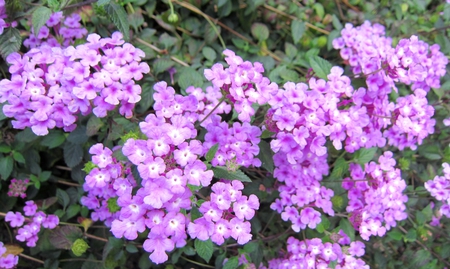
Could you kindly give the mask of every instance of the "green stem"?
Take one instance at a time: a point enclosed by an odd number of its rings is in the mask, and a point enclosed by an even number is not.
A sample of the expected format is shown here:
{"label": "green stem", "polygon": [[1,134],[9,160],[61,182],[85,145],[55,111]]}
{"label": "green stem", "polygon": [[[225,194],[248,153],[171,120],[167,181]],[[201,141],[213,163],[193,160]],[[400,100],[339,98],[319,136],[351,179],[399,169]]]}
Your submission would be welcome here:
{"label": "green stem", "polygon": [[189,262],[200,266],[204,268],[214,268],[216,267],[212,266],[198,262],[187,258],[183,256],[179,256],[183,259]]}
{"label": "green stem", "polygon": [[222,97],[219,101],[219,103],[204,117],[200,122],[196,124],[196,127],[200,126],[217,108],[224,102],[225,98],[226,97]]}

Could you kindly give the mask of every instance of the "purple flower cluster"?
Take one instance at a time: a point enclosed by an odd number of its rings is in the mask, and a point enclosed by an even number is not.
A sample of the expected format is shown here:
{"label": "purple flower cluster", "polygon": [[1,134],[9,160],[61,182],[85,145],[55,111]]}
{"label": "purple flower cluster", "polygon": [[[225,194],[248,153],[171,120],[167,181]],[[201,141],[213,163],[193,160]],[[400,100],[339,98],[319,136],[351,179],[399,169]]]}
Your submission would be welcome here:
{"label": "purple flower cluster", "polygon": [[424,184],[425,188],[429,191],[432,196],[443,203],[439,210],[440,214],[444,215],[450,219],[450,165],[447,163],[443,163],[443,168],[444,176],[437,176],[432,180],[428,181]]}
{"label": "purple flower cluster", "polygon": [[422,144],[423,139],[427,137],[430,134],[434,133],[434,127],[437,121],[431,118],[434,114],[434,108],[428,104],[425,91],[421,89],[416,89],[413,94],[398,98],[392,112],[390,112],[394,115],[393,124],[390,128],[384,131],[384,136],[387,138],[390,145],[395,146],[402,150],[406,147],[409,147],[414,150],[416,149],[418,144]]}
{"label": "purple flower cluster", "polygon": [[[49,19],[44,26],[41,27],[38,34],[34,33],[34,28],[31,26],[29,38],[25,39],[23,43],[25,47],[29,48],[33,48],[42,47],[43,45],[47,45],[51,47],[66,47],[70,45],[74,44],[76,39],[80,39],[86,36],[88,33],[87,29],[83,28],[80,22],[82,17],[78,14],[74,13],[67,17],[64,17],[63,12],[61,11],[52,14]],[[51,32],[53,29],[53,35]]]}
{"label": "purple flower cluster", "polygon": [[278,86],[262,75],[264,68],[262,64],[258,62],[252,63],[248,61],[244,61],[241,57],[237,56],[233,51],[227,49],[222,53],[226,56],[225,60],[230,67],[225,68],[222,64],[218,63],[214,64],[210,69],[205,69],[204,74],[207,79],[212,82],[213,87],[223,92],[228,101],[231,103],[238,114],[238,119],[244,122],[250,122],[251,117],[256,113],[252,105],[256,103],[260,105],[266,104],[272,97],[272,93],[278,89]]}
{"label": "purple flower cluster", "polygon": [[365,244],[359,241],[350,242],[350,238],[340,231],[339,235],[344,235],[336,242],[329,242],[323,243],[321,239],[318,238],[308,239],[301,241],[293,237],[289,237],[287,241],[288,244],[287,253],[284,258],[279,258],[269,261],[269,269],[308,268],[325,269],[330,268],[329,264],[333,262],[336,264],[333,268],[340,269],[368,269],[370,268],[362,259],[358,258],[363,256],[365,252]]}
{"label": "purple flower cluster", "polygon": [[[11,227],[19,228],[16,237],[17,241],[26,242],[27,247],[35,247],[38,240],[38,234],[42,227],[49,229],[54,229],[59,223],[59,218],[55,215],[47,215],[42,211],[37,211],[38,208],[34,201],[27,201],[23,209],[25,214],[23,215],[19,212],[8,212],[5,217],[5,221],[9,223]],[[24,224],[27,219],[27,223],[28,224]]]}
{"label": "purple flower cluster", "polygon": [[[185,211],[190,210],[195,200],[191,188],[208,187],[214,175],[200,159],[208,150],[199,140],[195,140],[197,131],[194,125],[200,117],[198,111],[204,113],[204,105],[199,102],[202,98],[201,93],[191,88],[196,95],[183,96],[175,94],[175,90],[164,82],[160,82],[154,85],[155,114],[150,114],[140,124],[143,140],[136,134],[135,138],[128,138],[123,146],[115,148],[115,151],[120,149],[124,157],[120,161],[113,157],[113,151],[98,143],[91,148],[93,169],[87,174],[84,190],[89,194],[81,200],[82,204],[95,211],[92,215],[93,220],[105,220],[115,237],[135,240],[144,230],[149,229],[148,237],[143,246],[146,251],[151,253],[150,258],[155,263],[165,262],[168,258],[166,252],[186,245],[187,229],[191,237],[203,238],[202,233],[207,232],[218,244],[231,236],[240,242],[249,241],[250,223],[245,221],[250,219],[260,204],[254,194],[249,197],[243,196],[240,191],[243,187],[242,183],[235,181],[231,184],[215,183],[211,197],[221,196],[218,201],[203,203],[199,211],[205,214],[193,224]],[[211,231],[198,229],[202,218],[212,229],[216,224],[219,230],[227,234],[222,235],[222,241]],[[221,218],[223,212],[228,212],[232,202],[235,216],[230,222]],[[139,175],[139,182],[136,182],[132,169]],[[211,216],[214,212],[218,216]]]}
{"label": "purple flower cluster", "polygon": [[4,245],[4,243],[0,241],[0,269],[10,269],[15,268],[18,263],[19,257],[13,254],[9,254],[7,253],[8,247],[7,245]]}
{"label": "purple flower cluster", "polygon": [[392,158],[393,153],[388,151],[381,155],[378,160],[379,164],[372,162],[365,165],[364,171],[359,164],[350,164],[350,171],[351,177],[345,178],[342,184],[343,188],[348,190],[348,197],[349,201],[346,209],[350,214],[350,221],[359,232],[363,239],[368,240],[373,235],[383,236],[387,231],[396,226],[397,222],[407,218],[406,208],[407,196],[402,193],[406,187],[406,183],[401,177],[401,170],[394,168],[396,161]]}
{"label": "purple flower cluster", "polygon": [[18,53],[12,53],[6,59],[10,66],[9,70],[12,75],[10,80],[4,79],[0,81],[0,102],[9,102],[3,108],[4,115],[15,118],[12,122],[14,128],[22,129],[30,126],[36,135],[48,135],[48,129],[62,128],[66,131],[72,131],[76,128],[77,114],[88,115],[91,111],[98,117],[105,117],[108,111],[114,110],[120,104],[119,113],[127,117],[131,117],[134,106],[140,99],[141,87],[134,82],[143,78],[143,73],[149,73],[149,66],[139,60],[145,55],[143,51],[122,40],[122,33],[116,32],[109,38],[102,38],[96,34],[92,34],[87,37],[87,43],[76,47],[70,46],[66,48],[52,47],[45,45],[30,50],[22,56]]}
{"label": "purple flower cluster", "polygon": [[251,240],[252,236],[250,232],[252,227],[248,221],[254,217],[255,211],[259,209],[259,201],[257,197],[252,194],[248,197],[242,194],[241,190],[245,187],[239,180],[235,180],[230,183],[218,182],[211,187],[212,191],[210,201],[204,202],[200,207],[200,212],[204,215],[188,224],[188,232],[191,238],[197,238],[204,241],[210,238],[215,243],[219,245],[223,244],[225,240],[231,236],[240,244],[244,244]]}
{"label": "purple flower cluster", "polygon": [[222,166],[227,165],[227,167],[233,164],[248,167],[252,165],[258,167],[261,165],[261,161],[255,156],[259,154],[259,146],[261,131],[259,127],[250,125],[247,121],[242,124],[236,122],[230,127],[227,122],[221,121],[221,117],[217,115],[211,115],[211,123],[206,126],[207,131],[203,145],[206,151],[217,143],[219,145],[217,153],[211,163],[214,166]]}
{"label": "purple flower cluster", "polygon": [[17,197],[26,198],[26,193],[25,193],[28,187],[28,183],[31,181],[28,179],[21,180],[19,179],[11,179],[8,192],[7,195],[11,197]]}
{"label": "purple flower cluster", "polygon": [[[372,25],[367,20],[362,26],[355,27],[348,22],[345,27],[341,32],[342,36],[332,41],[335,49],[340,49],[341,57],[351,66],[354,73],[367,75],[367,83],[369,91],[375,91],[380,88],[384,91],[390,92],[392,88],[396,89],[394,82],[400,82],[408,85],[412,85],[412,89],[422,89],[428,92],[430,88],[440,88],[440,77],[444,76],[446,72],[445,70],[448,60],[442,52],[437,44],[430,46],[413,35],[410,39],[401,39],[395,48],[392,47],[392,39],[385,36],[385,30],[384,26],[377,24]],[[377,72],[383,70],[385,72]]]}

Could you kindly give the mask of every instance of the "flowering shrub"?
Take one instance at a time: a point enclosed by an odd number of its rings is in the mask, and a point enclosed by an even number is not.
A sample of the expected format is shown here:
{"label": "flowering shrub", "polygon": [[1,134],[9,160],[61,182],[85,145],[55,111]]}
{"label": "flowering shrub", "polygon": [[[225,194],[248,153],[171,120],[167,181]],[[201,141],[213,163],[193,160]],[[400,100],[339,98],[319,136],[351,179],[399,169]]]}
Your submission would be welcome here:
{"label": "flowering shrub", "polygon": [[18,0],[0,1],[0,113],[1,139],[0,144],[0,220],[6,228],[0,232],[0,268],[220,268],[450,268],[448,241],[450,210],[450,151],[449,142],[448,71],[450,6],[444,3],[395,3],[391,6],[377,1],[291,2],[282,0],[275,3],[251,1],[238,5],[232,1],[207,2],[165,1],[35,1],[30,8]]}

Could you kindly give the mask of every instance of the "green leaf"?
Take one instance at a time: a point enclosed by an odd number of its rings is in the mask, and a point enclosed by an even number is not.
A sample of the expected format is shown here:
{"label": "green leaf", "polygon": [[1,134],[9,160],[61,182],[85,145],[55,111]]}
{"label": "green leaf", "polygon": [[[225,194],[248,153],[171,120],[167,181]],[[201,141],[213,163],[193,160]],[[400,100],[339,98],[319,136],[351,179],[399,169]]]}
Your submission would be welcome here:
{"label": "green leaf", "polygon": [[417,231],[415,229],[411,228],[410,229],[404,237],[405,242],[412,242],[416,241],[417,237]]}
{"label": "green leaf", "polygon": [[180,73],[178,83],[181,89],[185,89],[189,87],[189,86],[200,87],[203,85],[203,79],[204,77],[197,71],[194,68],[190,67],[185,67],[180,70]]}
{"label": "green leaf", "polygon": [[338,180],[342,179],[342,178],[346,171],[347,172],[349,168],[349,164],[347,162],[343,157],[340,157],[335,161],[333,170],[330,176],[330,179],[333,180]]}
{"label": "green leaf", "polygon": [[127,244],[126,247],[127,252],[132,253],[137,253],[139,251],[135,245],[131,244]]}
{"label": "green leaf", "polygon": [[251,32],[254,37],[260,42],[267,40],[269,36],[269,31],[268,27],[264,24],[260,23],[253,23],[251,27]]}
{"label": "green leaf", "polygon": [[49,171],[42,171],[42,173],[40,173],[38,178],[40,182],[44,182],[48,180],[50,178],[51,174],[51,172]]}
{"label": "green leaf", "polygon": [[61,145],[66,140],[66,136],[65,135],[61,130],[53,129],[54,130],[50,130],[49,134],[44,137],[41,142],[41,145],[44,146],[49,147],[47,148],[51,149],[55,148]]}
{"label": "green leaf", "polygon": [[0,146],[0,152],[3,153],[10,153],[11,151],[11,147],[9,145],[2,143]]}
{"label": "green leaf", "polygon": [[202,53],[205,58],[210,61],[215,61],[216,57],[217,59],[217,54],[215,50],[208,46],[204,46],[202,50]]}
{"label": "green leaf", "polygon": [[419,154],[430,160],[438,160],[442,159],[442,156],[440,152],[440,148],[438,145],[434,144],[435,145],[424,145],[420,147],[419,148]]}
{"label": "green leaf", "polygon": [[81,229],[75,226],[57,226],[54,230],[50,230],[49,239],[50,242],[53,246],[54,247],[58,249],[64,249],[69,250],[72,246],[76,239],[81,238],[83,235]]}
{"label": "green leaf", "polygon": [[223,267],[223,269],[236,269],[239,265],[239,261],[237,256],[235,256],[228,259],[228,260]]}
{"label": "green leaf", "polygon": [[14,162],[12,157],[11,156],[7,156],[0,159],[0,175],[3,180],[5,180],[9,177],[12,172],[14,166]]}
{"label": "green leaf", "polygon": [[153,63],[153,71],[155,74],[156,75],[163,72],[167,70],[175,64],[174,62],[166,58],[157,58]]}
{"label": "green leaf", "polygon": [[318,56],[313,56],[309,58],[309,62],[316,75],[320,78],[325,79],[327,79],[327,75],[329,74],[332,67],[332,64],[326,60]]}
{"label": "green leaf", "polygon": [[286,56],[292,60],[297,54],[298,53],[298,49],[292,44],[288,42],[286,42],[285,45],[285,50]]}
{"label": "green leaf", "polygon": [[306,26],[304,22],[297,20],[293,20],[291,26],[291,32],[293,40],[295,44],[299,43],[300,40],[304,34],[306,30]]}
{"label": "green leaf", "polygon": [[133,13],[128,15],[129,22],[131,26],[132,26],[136,33],[137,31],[138,33],[139,27],[140,27],[145,23],[144,19],[141,13],[142,12],[135,12]]}
{"label": "green leaf", "polygon": [[57,189],[56,194],[57,199],[58,197],[58,201],[64,208],[65,209],[67,207],[70,202],[70,198],[68,194],[63,190],[61,189]]}
{"label": "green leaf", "polygon": [[69,219],[77,215],[80,211],[81,210],[81,206],[77,204],[72,204],[67,208],[65,216],[66,219]]}
{"label": "green leaf", "polygon": [[79,125],[75,130],[71,132],[67,138],[68,141],[75,144],[85,144],[89,138],[86,133],[86,127],[82,125]]}
{"label": "green leaf", "polygon": [[342,23],[340,21],[336,15],[334,13],[332,16],[332,21],[333,27],[337,30],[341,30],[343,27]]}
{"label": "green leaf", "polygon": [[105,261],[110,253],[115,253],[119,252],[122,248],[124,244],[123,240],[119,239],[116,238],[111,236],[111,237],[108,238],[108,242],[106,244],[103,249],[102,260]]}
{"label": "green leaf", "polygon": [[349,236],[352,242],[355,241],[355,230],[353,226],[349,221],[349,220],[344,218],[340,220],[339,227],[343,230],[346,235]]}
{"label": "green leaf", "polygon": [[23,155],[19,152],[15,151],[14,150],[13,155],[14,160],[18,162],[23,164],[25,163],[25,159]]}
{"label": "green leaf", "polygon": [[258,158],[259,158],[262,164],[261,166],[271,173],[273,173],[274,169],[273,154],[273,152],[269,144],[269,143],[266,142],[262,140],[261,142],[260,140],[259,147],[260,151],[257,157]]}
{"label": "green leaf", "polygon": [[88,121],[86,127],[86,133],[84,133],[88,136],[92,136],[96,134],[97,134],[101,127],[105,126],[104,125],[103,121],[101,119],[94,115],[91,115],[91,116]]}
{"label": "green leaf", "polygon": [[176,38],[171,36],[166,33],[163,33],[159,38],[159,43],[163,45],[164,47],[164,49],[168,49],[176,44],[177,40]]}
{"label": "green leaf", "polygon": [[226,167],[219,166],[217,167],[213,167],[212,170],[214,173],[214,177],[221,179],[236,180],[238,180],[244,182],[251,182],[251,179],[241,171],[239,170],[232,172],[233,171],[228,171]]}
{"label": "green leaf", "polygon": [[218,150],[219,146],[219,144],[217,143],[213,145],[208,151],[205,156],[206,161],[211,162]]}
{"label": "green leaf", "polygon": [[64,160],[69,167],[72,168],[79,164],[82,160],[83,156],[83,147],[80,145],[69,142],[67,142],[64,146],[63,150],[64,152]]}
{"label": "green leaf", "polygon": [[110,3],[111,0],[98,0],[97,3],[98,6],[103,6]]}
{"label": "green leaf", "polygon": [[200,257],[202,258],[208,263],[211,258],[214,251],[212,241],[209,239],[205,241],[199,240],[200,239],[195,239],[194,245],[197,252]]}
{"label": "green leaf", "polygon": [[367,149],[368,148],[362,148],[356,152],[354,156],[353,161],[363,166],[372,160],[377,150],[377,148],[375,147]]}
{"label": "green leaf", "polygon": [[37,139],[39,137],[35,134],[34,134],[30,128],[27,128],[22,131],[16,134],[15,138],[20,141],[23,142],[28,143],[33,141]]}
{"label": "green leaf", "polygon": [[139,113],[143,113],[146,111],[153,105],[154,101],[153,97],[154,91],[152,84],[148,83],[144,83],[142,86],[141,100],[138,102],[138,106],[136,110]]}
{"label": "green leaf", "polygon": [[262,133],[261,138],[263,139],[270,138],[276,133],[272,132],[268,131],[269,130],[264,130]]}
{"label": "green leaf", "polygon": [[34,32],[36,36],[39,34],[41,27],[45,25],[45,24],[49,19],[52,13],[52,11],[48,8],[44,6],[39,6],[32,14],[32,23]]}
{"label": "green leaf", "polygon": [[105,11],[106,9],[108,15],[111,20],[122,34],[123,34],[125,40],[129,40],[130,39],[129,32],[129,27],[130,27],[127,14],[124,8],[120,5],[114,2],[109,3],[105,5]]}
{"label": "green leaf", "polygon": [[313,6],[313,8],[318,16],[321,18],[319,19],[323,19],[323,18],[325,14],[324,8],[322,4],[318,3],[315,3]]}
{"label": "green leaf", "polygon": [[395,229],[390,231],[389,231],[387,235],[391,238],[397,241],[400,241],[403,237],[403,235],[399,230]]}

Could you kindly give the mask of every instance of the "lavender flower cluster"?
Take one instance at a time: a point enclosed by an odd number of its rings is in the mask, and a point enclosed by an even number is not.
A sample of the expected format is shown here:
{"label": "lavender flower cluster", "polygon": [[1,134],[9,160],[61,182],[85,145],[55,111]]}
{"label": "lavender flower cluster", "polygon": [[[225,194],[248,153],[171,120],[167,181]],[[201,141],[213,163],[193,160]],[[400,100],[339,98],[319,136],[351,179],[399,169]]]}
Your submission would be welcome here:
{"label": "lavender flower cluster", "polygon": [[435,44],[430,47],[427,43],[419,40],[417,36],[413,36],[409,39],[401,39],[395,48],[392,47],[392,39],[385,36],[385,30],[384,26],[377,24],[372,25],[368,20],[363,25],[356,27],[349,23],[347,23],[341,32],[342,36],[332,41],[335,49],[340,49],[341,57],[351,66],[354,73],[367,75],[367,83],[369,91],[381,90],[390,92],[392,88],[396,90],[394,82],[400,82],[408,85],[412,84],[412,89],[422,89],[428,92],[430,88],[440,88],[440,77],[444,76],[446,72],[445,70],[448,60],[440,50],[439,45]]}
{"label": "lavender flower cluster", "polygon": [[332,261],[336,264],[334,268],[344,269],[368,269],[370,268],[362,259],[358,258],[363,256],[365,252],[365,244],[359,241],[350,242],[350,238],[340,230],[339,234],[333,234],[337,240],[333,242],[329,242],[323,243],[321,239],[318,238],[308,239],[301,241],[293,237],[289,237],[287,241],[288,244],[287,253],[284,258],[277,258],[270,261],[268,268],[273,269],[305,268],[327,269]]}
{"label": "lavender flower cluster", "polygon": [[7,195],[11,197],[17,197],[26,198],[26,191],[28,187],[28,185],[30,181],[29,179],[19,180],[21,179],[11,179],[10,184],[8,190],[9,188]]}
{"label": "lavender flower cluster", "polygon": [[397,222],[407,218],[406,205],[408,198],[405,194],[402,194],[406,187],[406,183],[401,177],[401,170],[394,168],[396,162],[393,158],[393,153],[388,151],[381,155],[378,160],[379,164],[372,162],[365,165],[364,171],[359,164],[350,164],[350,171],[351,177],[345,178],[342,184],[343,188],[348,191],[348,197],[349,201],[346,209],[350,214],[350,221],[364,240],[369,240],[370,236],[384,236],[387,231],[396,226]]}
{"label": "lavender flower cluster", "polygon": [[439,201],[442,201],[443,205],[439,209],[439,213],[446,216],[446,217],[450,218],[450,165],[447,163],[443,163],[443,168],[444,176],[437,176],[432,180],[425,182],[424,187],[429,191],[431,195]]}
{"label": "lavender flower cluster", "polygon": [[[195,139],[197,133],[194,124],[200,117],[197,112],[203,113],[204,107],[198,103],[201,95],[180,96],[163,81],[154,85],[155,114],[148,115],[144,122],[140,122],[140,130],[147,139],[131,138],[127,139],[123,146],[113,150],[120,150],[125,158],[122,162],[113,157],[113,152],[99,143],[90,148],[93,166],[86,178],[84,189],[88,194],[81,199],[82,204],[95,211],[92,215],[92,220],[104,220],[116,237],[124,237],[129,240],[133,240],[145,230],[149,229],[148,239],[144,243],[143,248],[151,254],[150,259],[156,263],[165,262],[168,258],[166,252],[186,245],[187,233],[191,238],[210,239],[219,244],[223,243],[224,238],[233,237],[242,245],[251,239],[249,219],[253,217],[255,209],[259,209],[259,202],[255,195],[248,197],[242,195],[240,191],[244,186],[236,180],[229,184],[218,182],[212,188],[211,201],[201,204],[200,211],[205,215],[191,223],[190,216],[182,213],[192,208],[192,204],[195,200],[193,193],[189,186],[206,187],[210,185],[214,173],[199,159],[208,151],[200,141]],[[132,166],[136,169],[140,182],[138,183],[132,173]],[[229,209],[232,204],[234,211],[234,216]]]}
{"label": "lavender flower cluster", "polygon": [[29,37],[23,41],[24,46],[31,49],[41,47],[45,45],[52,47],[67,47],[74,44],[77,39],[80,39],[86,36],[88,32],[81,24],[81,15],[74,13],[64,18],[63,12],[61,11],[52,14],[46,24],[40,28],[39,33],[34,33],[34,28],[31,26]]}
{"label": "lavender flower cluster", "polygon": [[[49,229],[54,229],[59,223],[59,218],[55,215],[51,214],[47,215],[42,211],[38,211],[38,208],[34,201],[27,201],[23,209],[25,213],[15,212],[15,213],[11,211],[6,213],[5,220],[7,222],[9,222],[10,226],[14,228],[18,228],[18,232],[16,238],[18,241],[25,242],[28,247],[35,247],[38,240],[38,234],[42,227]],[[25,221],[28,223],[24,225]]]}
{"label": "lavender flower cluster", "polygon": [[22,56],[18,53],[12,53],[6,59],[10,66],[11,79],[4,79],[0,81],[0,103],[9,102],[3,108],[4,115],[15,119],[12,122],[13,127],[19,129],[30,127],[36,135],[47,135],[49,129],[62,128],[66,131],[71,131],[75,129],[78,114],[87,115],[92,112],[98,117],[105,117],[108,111],[114,110],[118,104],[120,114],[131,118],[134,106],[140,99],[141,87],[134,82],[143,78],[143,73],[149,73],[149,66],[139,60],[145,55],[143,51],[122,40],[122,34],[116,32],[109,38],[102,38],[96,34],[92,34],[87,37],[87,43],[76,47],[70,46],[66,48],[52,47],[47,44],[30,50]]}

